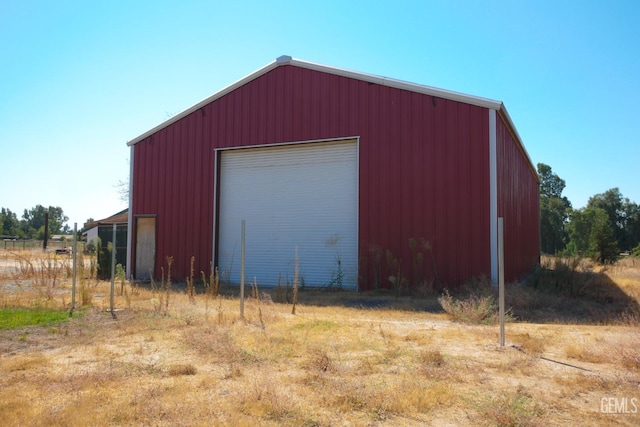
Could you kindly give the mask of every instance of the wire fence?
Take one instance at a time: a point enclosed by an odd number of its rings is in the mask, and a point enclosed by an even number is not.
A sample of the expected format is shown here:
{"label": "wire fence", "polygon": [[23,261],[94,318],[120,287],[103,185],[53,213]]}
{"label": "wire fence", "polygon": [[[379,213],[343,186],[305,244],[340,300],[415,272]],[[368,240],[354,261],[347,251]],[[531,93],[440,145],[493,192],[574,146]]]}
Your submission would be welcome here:
{"label": "wire fence", "polygon": [[[21,250],[43,250],[43,240],[27,239],[5,239],[0,242],[0,247],[6,250],[10,250],[14,251]],[[59,240],[49,239],[47,243],[47,250],[69,249],[73,244],[73,239],[61,239]],[[78,242],[78,251],[84,250],[84,242]]]}

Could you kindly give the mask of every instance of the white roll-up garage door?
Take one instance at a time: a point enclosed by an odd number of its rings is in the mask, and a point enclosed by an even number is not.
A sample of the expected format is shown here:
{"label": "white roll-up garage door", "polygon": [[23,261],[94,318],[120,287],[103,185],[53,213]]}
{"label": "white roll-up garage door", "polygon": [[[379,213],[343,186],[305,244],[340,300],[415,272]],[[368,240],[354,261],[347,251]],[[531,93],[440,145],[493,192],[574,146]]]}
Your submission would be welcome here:
{"label": "white roll-up garage door", "polygon": [[220,151],[218,244],[217,253],[219,271],[223,280],[240,283],[240,251],[241,221],[245,219],[245,280],[250,283],[256,278],[258,285],[274,286],[280,281],[282,286],[293,281],[295,264],[295,252],[297,247],[300,284],[307,286],[340,286],[353,289],[357,288],[357,219],[358,215],[357,172],[357,141],[342,141],[322,142]]}

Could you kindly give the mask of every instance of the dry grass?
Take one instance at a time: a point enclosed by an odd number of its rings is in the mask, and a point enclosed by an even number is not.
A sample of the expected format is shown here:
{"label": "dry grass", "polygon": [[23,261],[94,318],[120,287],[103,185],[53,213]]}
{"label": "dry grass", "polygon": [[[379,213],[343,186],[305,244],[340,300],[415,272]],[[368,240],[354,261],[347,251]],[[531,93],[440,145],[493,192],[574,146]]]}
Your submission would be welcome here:
{"label": "dry grass", "polygon": [[[454,323],[447,314],[426,312],[418,307],[438,305],[435,301],[397,299],[381,292],[366,296],[342,292],[300,291],[295,316],[289,303],[268,303],[254,299],[246,300],[244,318],[239,317],[239,299],[214,293],[190,293],[184,285],[173,283],[171,289],[131,288],[116,295],[117,318],[107,312],[109,300],[108,283],[88,281],[92,298],[83,315],[57,327],[32,327],[0,332],[0,417],[5,425],[247,425],[294,425],[298,426],[379,425],[639,425],[640,413],[602,414],[600,403],[603,398],[640,398],[640,333],[636,324],[620,322],[603,325],[508,323],[506,347],[498,347],[498,326]],[[22,279],[19,287],[11,274],[0,281],[3,305],[31,305],[39,300],[68,308],[70,301],[69,279],[58,280],[51,298]],[[615,280],[634,274],[633,266],[611,273]],[[626,280],[626,293],[637,295],[640,283]],[[364,308],[373,301],[386,303],[376,308]]]}

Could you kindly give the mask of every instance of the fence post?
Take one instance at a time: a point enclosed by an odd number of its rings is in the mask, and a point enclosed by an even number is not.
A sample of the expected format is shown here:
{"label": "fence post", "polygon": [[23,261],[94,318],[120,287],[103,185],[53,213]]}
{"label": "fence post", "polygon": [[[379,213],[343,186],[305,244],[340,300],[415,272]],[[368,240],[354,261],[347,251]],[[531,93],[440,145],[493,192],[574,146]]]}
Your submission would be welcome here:
{"label": "fence post", "polygon": [[49,227],[49,212],[48,209],[45,213],[44,235],[43,246],[43,252],[47,250],[48,239]]}
{"label": "fence post", "polygon": [[241,222],[241,261],[240,284],[240,314],[241,318],[244,318],[244,284],[245,262],[245,222],[244,218]]}
{"label": "fence post", "polygon": [[498,272],[499,282],[499,309],[500,331],[500,346],[505,347],[505,320],[504,318],[505,314],[504,299],[505,295],[504,282],[504,220],[501,216],[498,220],[498,258],[499,268]]}
{"label": "fence post", "polygon": [[110,310],[111,314],[114,319],[116,318],[114,311],[114,297],[115,275],[116,248],[116,232],[117,226],[114,222],[113,226],[112,243],[111,270],[111,278],[110,301]]}
{"label": "fence post", "polygon": [[73,247],[72,252],[73,260],[72,287],[71,308],[70,315],[72,315],[75,308],[76,279],[77,275],[77,223],[74,223],[74,228]]}

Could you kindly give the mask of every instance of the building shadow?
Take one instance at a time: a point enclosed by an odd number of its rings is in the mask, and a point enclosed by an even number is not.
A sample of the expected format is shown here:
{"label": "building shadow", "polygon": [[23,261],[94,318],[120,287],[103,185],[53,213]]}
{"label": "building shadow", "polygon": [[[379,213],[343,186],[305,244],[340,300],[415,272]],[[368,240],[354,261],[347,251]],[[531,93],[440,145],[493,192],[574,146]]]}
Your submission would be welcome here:
{"label": "building shadow", "polygon": [[[574,269],[558,270],[539,268],[532,275],[517,283],[507,284],[505,292],[505,305],[516,322],[574,324],[628,324],[640,321],[640,305],[634,297],[628,294],[604,272],[580,271]],[[398,294],[389,288],[360,292],[330,288],[305,287],[298,290],[298,304],[309,306],[357,308],[371,310],[394,310],[418,312],[445,313],[438,300],[439,294],[416,296],[405,290]],[[461,287],[452,288],[451,293],[455,298],[464,299],[471,295],[492,296],[497,305],[498,291],[485,280],[478,280]],[[274,303],[291,304],[293,300],[293,290],[289,287],[278,288],[261,286],[257,291],[260,298]],[[222,296],[228,298],[239,298],[240,286],[225,284],[219,289]],[[177,292],[186,292],[186,283],[172,283],[171,290]],[[254,294],[250,284],[245,287],[245,297],[250,300]],[[207,290],[198,282],[195,287],[196,294],[204,294]],[[151,290],[150,282],[139,282],[138,285]],[[640,292],[640,272],[638,272],[638,289]]]}
{"label": "building shadow", "polygon": [[[519,322],[575,324],[628,324],[640,322],[640,305],[637,299],[640,295],[633,296],[626,293],[608,274],[601,272],[569,270],[553,270],[541,268],[520,282],[506,285],[505,294],[505,305],[512,317]],[[444,313],[437,294],[419,297],[403,293],[396,297],[395,291],[383,289],[363,292],[344,291],[333,289],[304,289],[298,293],[298,303],[305,305],[346,307],[367,309],[396,310]],[[471,295],[492,296],[497,305],[499,291],[485,281],[479,280],[470,285],[454,288],[451,292],[456,298],[465,299]],[[260,291],[268,294],[270,299],[279,303],[289,302],[281,290],[279,294],[273,288]],[[640,279],[637,286],[640,293]]]}
{"label": "building shadow", "polygon": [[541,268],[525,281],[507,288],[505,300],[519,321],[538,323],[599,324],[632,323],[640,321],[640,305],[637,299],[640,295],[633,296],[625,292],[606,272],[572,270],[562,268],[554,270]]}

